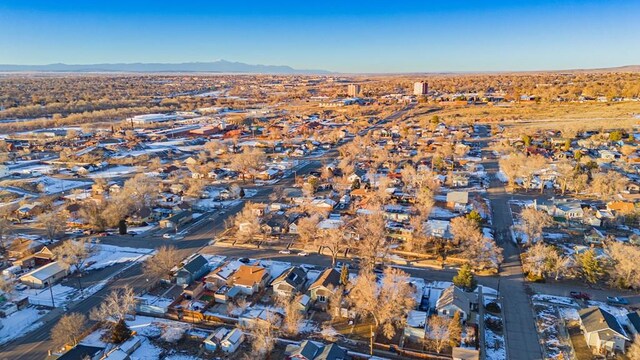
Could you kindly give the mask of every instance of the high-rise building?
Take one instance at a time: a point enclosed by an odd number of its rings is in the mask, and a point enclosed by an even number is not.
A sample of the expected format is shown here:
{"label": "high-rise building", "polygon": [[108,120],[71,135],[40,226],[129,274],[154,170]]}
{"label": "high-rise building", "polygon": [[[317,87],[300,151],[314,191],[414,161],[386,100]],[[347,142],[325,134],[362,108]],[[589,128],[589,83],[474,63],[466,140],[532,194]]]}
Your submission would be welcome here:
{"label": "high-rise building", "polygon": [[348,87],[348,96],[355,97],[359,96],[361,91],[361,86],[358,84],[349,84]]}
{"label": "high-rise building", "polygon": [[428,83],[425,81],[421,81],[419,82],[415,82],[413,91],[414,95],[419,96],[427,95],[428,91]]}

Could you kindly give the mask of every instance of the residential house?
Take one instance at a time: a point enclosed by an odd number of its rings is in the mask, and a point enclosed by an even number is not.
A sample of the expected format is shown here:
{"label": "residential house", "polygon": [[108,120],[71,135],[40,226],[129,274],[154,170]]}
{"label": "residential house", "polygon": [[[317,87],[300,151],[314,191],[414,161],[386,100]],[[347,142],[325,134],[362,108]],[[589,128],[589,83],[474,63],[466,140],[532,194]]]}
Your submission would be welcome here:
{"label": "residential house", "polygon": [[632,212],[635,210],[635,206],[633,202],[621,201],[611,201],[606,204],[606,209],[612,212],[623,214],[627,214]]}
{"label": "residential house", "polygon": [[407,316],[406,324],[404,330],[404,337],[417,341],[421,341],[425,338],[426,334],[426,327],[428,315],[425,311],[414,310],[410,310]]}
{"label": "residential house", "polygon": [[555,208],[555,212],[554,216],[560,217],[569,220],[581,220],[584,216],[584,211],[582,208],[580,203],[576,202],[563,202],[557,204]]}
{"label": "residential house", "polygon": [[331,211],[337,203],[334,200],[326,198],[317,198],[312,200],[310,205],[315,208],[319,210],[326,211]]}
{"label": "residential house", "polygon": [[469,178],[467,174],[457,172],[452,174],[451,179],[451,186],[454,187],[465,187],[469,186]]}
{"label": "residential house", "polygon": [[245,338],[244,333],[240,329],[236,328],[232,330],[224,337],[220,343],[220,348],[223,352],[228,353],[234,353],[242,343]]}
{"label": "residential house", "polygon": [[285,214],[281,213],[271,213],[264,217],[262,221],[261,227],[264,233],[271,234],[283,234],[288,232],[289,228],[289,220]]}
{"label": "residential house", "polygon": [[285,271],[271,282],[271,285],[274,293],[282,296],[289,297],[293,296],[302,291],[302,289],[306,281],[306,272],[303,268],[296,266],[290,268]]}
{"label": "residential house", "polygon": [[451,239],[452,235],[449,230],[450,221],[446,220],[441,220],[429,219],[425,224],[424,228],[424,232],[425,232],[427,236],[439,238]]}
{"label": "residential house", "polygon": [[20,277],[20,282],[34,288],[43,288],[52,285],[64,277],[68,274],[68,270],[58,262],[53,262],[51,263],[36,269]]}
{"label": "residential house", "polygon": [[334,290],[340,286],[340,273],[332,268],[330,268],[323,271],[313,283],[309,287],[308,292],[310,299],[322,307],[326,306],[329,298],[333,293]]}
{"label": "residential house", "polygon": [[263,289],[270,278],[269,272],[263,267],[259,266],[241,265],[232,275],[229,280],[229,285],[233,285],[240,288],[244,294],[251,295]]}
{"label": "residential house", "polygon": [[457,347],[453,347],[455,348],[452,348],[452,356],[453,360],[478,360],[480,359],[480,355],[478,350],[474,349]]}
{"label": "residential house", "polygon": [[293,344],[288,344],[285,351],[286,359],[291,360],[350,360],[351,358],[346,349],[342,348],[335,344],[326,345],[318,342],[308,340],[304,340],[299,345]]}
{"label": "residential house", "polygon": [[37,252],[33,254],[21,259],[14,262],[13,264],[21,266],[23,268],[31,268],[40,267],[53,262],[56,256],[49,248],[45,246]]}
{"label": "residential house", "polygon": [[209,351],[214,352],[218,349],[225,336],[231,331],[223,327],[221,327],[210,334],[203,342],[205,350]]}
{"label": "residential house", "polygon": [[233,274],[242,264],[241,262],[237,261],[225,261],[205,276],[205,287],[211,290],[214,288],[223,286],[229,283],[230,279]]}
{"label": "residential house", "polygon": [[436,311],[439,316],[444,316],[453,317],[456,312],[459,312],[461,321],[466,321],[469,317],[471,311],[476,310],[478,301],[476,293],[469,293],[451,284],[451,286],[442,291],[436,303]]}
{"label": "residential house", "polygon": [[625,331],[614,315],[603,309],[598,307],[591,307],[579,310],[580,326],[584,334],[585,339],[588,346],[601,354],[611,354],[618,351],[624,353],[625,349],[625,342],[630,340]]}
{"label": "residential house", "polygon": [[204,276],[209,270],[209,265],[207,260],[203,256],[199,254],[192,258],[181,268],[175,273],[176,284],[183,286],[191,284],[194,281]]}
{"label": "residential house", "polygon": [[628,327],[630,334],[628,335],[639,336],[640,334],[640,313],[639,311],[635,311],[627,314],[626,317],[627,329]]}
{"label": "residential house", "polygon": [[465,191],[452,191],[447,193],[446,198],[447,205],[448,207],[457,211],[462,212],[466,211],[467,207],[469,203],[469,193]]}
{"label": "residential house", "polygon": [[104,353],[104,348],[102,347],[93,346],[78,344],[73,348],[56,359],[59,360],[96,360],[101,359]]}
{"label": "residential house", "polygon": [[161,228],[170,229],[176,229],[181,226],[187,223],[193,219],[193,215],[192,211],[188,210],[184,210],[180,212],[165,219],[160,220],[159,224]]}

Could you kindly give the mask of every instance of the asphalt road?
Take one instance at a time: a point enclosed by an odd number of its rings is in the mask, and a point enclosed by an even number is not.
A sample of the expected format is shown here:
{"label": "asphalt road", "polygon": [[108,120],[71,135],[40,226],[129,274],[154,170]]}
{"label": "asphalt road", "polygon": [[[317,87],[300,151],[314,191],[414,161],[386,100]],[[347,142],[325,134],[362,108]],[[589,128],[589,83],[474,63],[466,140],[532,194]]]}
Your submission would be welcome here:
{"label": "asphalt road", "polygon": [[[518,248],[510,239],[510,227],[512,223],[512,218],[508,202],[510,197],[506,192],[504,186],[495,176],[499,168],[496,159],[482,163],[491,181],[486,195],[491,202],[493,225],[496,241],[503,249],[503,255],[504,259],[499,274],[498,290],[502,298],[505,326],[508,359],[542,359],[542,355],[536,328],[533,311],[531,307],[520,259],[520,252]],[[486,149],[488,133],[484,132],[480,134],[481,138],[480,145]]]}
{"label": "asphalt road", "polygon": [[[188,234],[181,240],[164,239],[158,236],[111,236],[100,239],[104,243],[134,247],[153,248],[170,244],[176,247],[180,256],[187,257],[208,244],[218,234],[224,230],[226,219],[240,211],[244,205],[244,201],[226,210],[224,214],[217,212],[207,213],[187,226]],[[64,313],[63,309],[57,308],[41,319],[43,325],[32,331],[0,347],[0,360],[11,360],[22,359],[29,360],[46,359],[49,351],[53,346],[50,334],[52,328]],[[114,289],[129,286],[133,288],[136,293],[143,293],[151,284],[143,273],[141,264],[136,264],[120,272],[115,279],[93,295],[83,300],[68,305],[69,313],[73,312],[82,313],[88,315],[93,308],[99,305],[103,298]],[[319,157],[298,168],[295,174],[290,174],[282,179],[276,184],[256,187],[257,191],[256,195],[246,200],[250,201],[266,201],[275,187],[294,185],[294,177],[307,174],[312,171],[319,169],[322,165]],[[410,107],[393,114],[367,129],[367,131],[379,124],[394,120],[404,114]],[[251,249],[238,249],[237,256],[253,257]],[[326,152],[321,158],[337,156],[337,150],[333,149]]]}

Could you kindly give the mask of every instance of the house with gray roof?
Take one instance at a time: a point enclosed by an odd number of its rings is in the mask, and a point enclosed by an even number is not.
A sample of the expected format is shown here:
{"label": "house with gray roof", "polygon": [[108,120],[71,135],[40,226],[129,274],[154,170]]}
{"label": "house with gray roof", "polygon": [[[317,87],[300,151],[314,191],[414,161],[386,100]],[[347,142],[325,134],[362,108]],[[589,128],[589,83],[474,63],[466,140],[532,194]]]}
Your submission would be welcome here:
{"label": "house with gray roof", "polygon": [[331,344],[327,345],[317,342],[306,340],[300,343],[300,345],[291,344],[286,347],[285,354],[287,355],[286,359],[305,360],[349,360],[352,358],[348,354],[346,349],[342,348],[335,344]]}
{"label": "house with gray roof", "polygon": [[588,308],[579,310],[580,325],[585,337],[586,342],[589,347],[602,354],[611,354],[617,351],[625,353],[625,342],[630,340],[624,329],[614,315],[599,307],[590,307]]}
{"label": "house with gray roof", "polygon": [[178,285],[188,285],[197,279],[203,277],[209,270],[209,265],[207,260],[201,255],[197,255],[190,260],[181,268],[177,272],[175,276],[177,286]]}
{"label": "house with gray roof", "polygon": [[286,270],[279,276],[272,281],[271,284],[274,293],[280,295],[289,297],[295,295],[299,292],[301,292],[306,281],[306,272],[302,267],[295,266]]}
{"label": "house with gray roof", "polygon": [[468,293],[453,285],[442,291],[436,303],[436,311],[439,316],[444,316],[453,317],[457,311],[460,313],[460,318],[463,322],[467,320],[471,311],[477,310],[478,302],[478,296],[474,293]]}

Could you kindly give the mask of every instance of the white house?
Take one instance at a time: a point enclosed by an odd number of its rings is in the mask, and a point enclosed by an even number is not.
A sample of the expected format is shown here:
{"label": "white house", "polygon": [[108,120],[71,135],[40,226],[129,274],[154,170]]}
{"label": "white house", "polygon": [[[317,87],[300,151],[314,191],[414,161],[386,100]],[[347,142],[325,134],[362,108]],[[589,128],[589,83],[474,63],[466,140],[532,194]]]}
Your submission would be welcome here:
{"label": "white house", "polygon": [[471,311],[475,309],[478,301],[476,293],[468,293],[453,285],[444,290],[441,294],[436,303],[436,311],[439,316],[444,316],[453,317],[457,311],[459,312],[461,321],[466,321]]}
{"label": "white house", "polygon": [[20,277],[20,282],[34,288],[43,288],[53,284],[67,275],[68,271],[61,265],[57,262],[53,262],[48,264],[34,270]]}
{"label": "white house", "polygon": [[242,343],[245,337],[243,332],[239,329],[235,328],[226,335],[221,342],[220,345],[221,350],[226,353],[234,353]]}
{"label": "white house", "polygon": [[590,307],[588,308],[579,310],[581,328],[584,334],[587,345],[591,348],[596,350],[601,353],[607,354],[611,354],[617,351],[625,353],[625,342],[630,340],[625,331],[614,315],[599,307]]}

